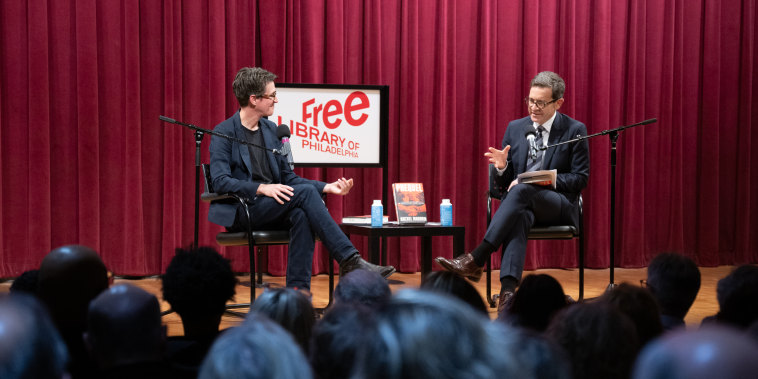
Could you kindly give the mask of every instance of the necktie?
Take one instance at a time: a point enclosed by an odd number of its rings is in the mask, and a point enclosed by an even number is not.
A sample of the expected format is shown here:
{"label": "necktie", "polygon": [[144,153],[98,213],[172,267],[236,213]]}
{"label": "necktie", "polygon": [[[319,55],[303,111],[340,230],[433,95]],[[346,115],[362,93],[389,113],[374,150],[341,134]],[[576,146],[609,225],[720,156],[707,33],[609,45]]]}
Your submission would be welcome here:
{"label": "necktie", "polygon": [[[544,155],[544,150],[538,150],[536,158],[533,160],[529,159],[527,163],[527,171],[535,171],[541,169],[542,159]],[[538,148],[543,146],[543,134],[546,130],[541,124],[537,129],[537,136],[535,139],[535,144]]]}

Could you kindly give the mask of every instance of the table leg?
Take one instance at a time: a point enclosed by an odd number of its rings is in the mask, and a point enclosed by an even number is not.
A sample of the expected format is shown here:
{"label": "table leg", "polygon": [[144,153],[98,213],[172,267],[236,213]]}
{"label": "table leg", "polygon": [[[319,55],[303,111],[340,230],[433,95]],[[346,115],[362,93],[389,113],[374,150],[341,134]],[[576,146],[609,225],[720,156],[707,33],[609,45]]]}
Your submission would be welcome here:
{"label": "table leg", "polygon": [[369,261],[374,264],[379,264],[379,248],[380,238],[378,237],[369,237]]}
{"label": "table leg", "polygon": [[454,232],[453,237],[453,251],[454,257],[456,257],[464,253],[464,236],[466,234],[462,231],[458,232]]}
{"label": "table leg", "polygon": [[421,267],[422,265],[421,273],[422,281],[431,271],[431,263],[432,259],[431,254],[432,256],[431,248],[432,244],[431,243],[431,236],[423,236],[422,239],[422,257]]}

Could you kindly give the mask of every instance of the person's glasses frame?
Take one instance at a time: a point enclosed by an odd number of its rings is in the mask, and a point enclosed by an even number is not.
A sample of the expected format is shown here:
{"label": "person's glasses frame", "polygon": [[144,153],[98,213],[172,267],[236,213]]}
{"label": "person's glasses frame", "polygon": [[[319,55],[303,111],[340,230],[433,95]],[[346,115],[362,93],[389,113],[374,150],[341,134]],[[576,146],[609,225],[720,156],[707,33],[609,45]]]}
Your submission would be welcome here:
{"label": "person's glasses frame", "polygon": [[271,100],[277,99],[277,93],[275,90],[273,93],[266,95],[268,94],[254,95],[255,96],[260,98],[273,99]]}
{"label": "person's glasses frame", "polygon": [[528,107],[533,106],[540,110],[551,104],[556,102],[559,99],[554,99],[548,102],[546,102],[542,100],[535,100],[528,97],[524,98],[525,103]]}

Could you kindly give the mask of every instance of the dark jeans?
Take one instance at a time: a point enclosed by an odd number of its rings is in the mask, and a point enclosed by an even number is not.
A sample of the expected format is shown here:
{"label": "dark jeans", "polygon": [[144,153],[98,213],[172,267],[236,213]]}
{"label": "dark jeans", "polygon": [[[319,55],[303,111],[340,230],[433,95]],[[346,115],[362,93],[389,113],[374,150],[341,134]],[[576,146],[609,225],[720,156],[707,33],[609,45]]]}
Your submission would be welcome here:
{"label": "dark jeans", "polygon": [[[250,206],[252,229],[266,229],[289,228],[290,236],[286,277],[287,287],[295,287],[309,289],[312,272],[312,264],[315,242],[314,233],[318,236],[329,252],[337,262],[341,262],[357,251],[350,241],[332,218],[316,188],[309,184],[292,185],[294,194],[291,199],[283,204],[279,204],[275,199],[265,196],[258,196]],[[240,207],[235,224],[228,230],[233,231],[246,231],[244,210]]]}

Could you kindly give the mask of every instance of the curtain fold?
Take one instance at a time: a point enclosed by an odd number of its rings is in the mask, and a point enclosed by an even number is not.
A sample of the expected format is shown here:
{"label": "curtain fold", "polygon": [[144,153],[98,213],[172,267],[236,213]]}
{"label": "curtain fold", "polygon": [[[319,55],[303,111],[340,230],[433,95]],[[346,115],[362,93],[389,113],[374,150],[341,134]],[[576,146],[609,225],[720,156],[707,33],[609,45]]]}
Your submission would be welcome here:
{"label": "curtain fold", "polygon": [[[261,66],[277,74],[280,82],[390,85],[388,182],[423,182],[429,219],[437,222],[441,198],[452,199],[455,223],[466,226],[466,250],[473,250],[485,233],[486,149],[499,146],[508,121],[526,116],[523,100],[532,77],[541,70],[557,71],[567,82],[566,101],[560,111],[586,123],[590,134],[655,117],[659,122],[623,131],[618,139],[615,204],[610,204],[610,140],[604,136],[591,140],[591,178],[584,192],[587,266],[597,268],[609,267],[611,206],[615,212],[616,266],[641,267],[660,251],[679,251],[706,265],[758,263],[758,136],[753,127],[758,118],[756,0],[583,1],[467,0],[456,1],[346,0],[110,1],[74,0],[60,2],[0,1],[0,277],[11,277],[38,266],[45,253],[62,244],[81,243],[97,249],[112,272],[121,275],[161,274],[178,247],[192,244],[195,191],[195,136],[191,130],[159,121],[159,114],[211,129],[238,108],[230,85],[240,66]],[[371,201],[382,197],[381,168],[296,168],[300,175],[329,182],[341,176],[354,178],[357,184],[347,197],[327,196],[327,205],[334,218],[368,213]],[[543,241],[529,243],[526,269],[577,266],[573,244]],[[420,268],[419,238],[389,239],[388,260],[405,273]],[[200,244],[215,246],[214,235],[223,229],[206,221],[208,204],[200,203]],[[283,276],[286,265],[286,248],[271,248],[266,271]],[[248,269],[246,248],[220,248],[238,272]],[[326,272],[330,260],[319,243],[314,260],[314,272]],[[452,239],[434,238],[434,255],[452,255]],[[201,141],[201,160],[208,163],[208,136]],[[368,241],[356,236],[352,241],[365,253]],[[391,200],[385,207],[392,220],[395,210]],[[500,257],[493,254],[494,267],[499,267]]]}

